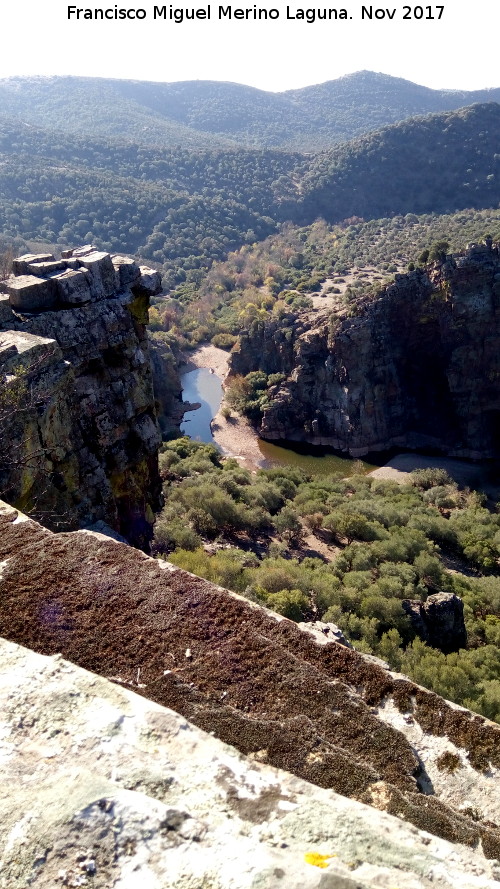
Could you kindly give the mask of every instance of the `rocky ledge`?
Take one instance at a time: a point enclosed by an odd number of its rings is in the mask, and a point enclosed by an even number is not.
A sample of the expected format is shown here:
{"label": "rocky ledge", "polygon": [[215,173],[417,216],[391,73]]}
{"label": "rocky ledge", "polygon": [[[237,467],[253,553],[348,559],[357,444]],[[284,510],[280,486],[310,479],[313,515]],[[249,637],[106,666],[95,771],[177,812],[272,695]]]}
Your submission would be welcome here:
{"label": "rocky ledge", "polygon": [[[56,874],[80,868],[81,885],[128,887],[137,886],[137,867],[146,873],[153,855],[161,874],[151,886],[273,887],[281,885],[349,889],[364,887],[491,886],[500,853],[500,727],[448,702],[351,649],[281,617],[190,574],[94,532],[53,533],[3,503],[0,514],[0,636],[50,657],[57,654],[115,683],[115,690],[93,677],[84,678],[73,667],[20,653],[17,672],[7,657],[2,681],[6,693],[3,769],[9,769],[0,822],[4,837],[2,880],[8,889],[27,885],[56,886]],[[324,873],[303,859],[306,853],[335,856]],[[183,719],[238,749],[245,759],[195,732]],[[146,702],[130,704],[132,691],[180,714],[181,720]],[[90,882],[90,876],[99,852],[103,857],[101,882]],[[143,730],[127,715],[129,705],[143,714]],[[176,771],[192,781],[184,800],[183,777],[176,786]],[[100,702],[103,695],[112,701],[112,715]],[[202,858],[208,845],[216,850],[215,857]],[[223,837],[226,857],[216,859]],[[300,780],[278,774],[274,769],[284,769]],[[158,800],[148,807],[142,793]],[[94,848],[102,830],[102,851]],[[392,822],[375,810],[400,818]]]}
{"label": "rocky ledge", "polygon": [[94,247],[87,246],[64,253],[60,260],[49,254],[25,255],[13,261],[14,274],[0,283],[0,371],[4,385],[0,408],[0,490],[3,496],[54,528],[77,528],[102,520],[137,546],[148,548],[154,511],[159,507],[161,490],[156,458],[160,440],[157,422],[146,329],[150,296],[161,291],[160,275],[127,257],[98,252]]}
{"label": "rocky ledge", "polygon": [[444,889],[495,889],[498,869],[479,852],[441,840],[398,819],[241,754],[173,712],[55,656],[45,657],[0,639],[0,655],[4,669],[0,685],[1,779],[8,792],[0,798],[0,888],[5,889],[87,887],[94,889],[199,889],[390,889],[430,889],[438,885]]}
{"label": "rocky ledge", "polygon": [[392,448],[429,449],[455,456],[476,459],[500,456],[500,248],[488,241],[483,245],[471,245],[463,255],[447,256],[425,269],[395,276],[395,281],[381,290],[339,304],[332,312],[286,315],[255,326],[242,337],[231,358],[231,373],[243,375],[255,370],[285,374],[285,380],[270,390],[258,431],[262,437],[271,440],[285,439],[329,446],[356,456]]}

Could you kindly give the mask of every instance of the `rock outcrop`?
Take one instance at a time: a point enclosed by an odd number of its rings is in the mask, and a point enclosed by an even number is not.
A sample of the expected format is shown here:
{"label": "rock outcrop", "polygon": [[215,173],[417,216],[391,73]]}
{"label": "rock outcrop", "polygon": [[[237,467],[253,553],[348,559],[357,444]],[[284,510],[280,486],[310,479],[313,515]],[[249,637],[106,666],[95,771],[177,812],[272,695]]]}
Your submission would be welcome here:
{"label": "rock outcrop", "polygon": [[[2,681],[0,685],[1,781],[8,792],[0,795],[0,888],[5,889],[72,887],[136,889],[279,889],[435,889],[496,889],[499,865],[486,860],[481,852],[437,838],[377,809],[346,798],[244,755],[188,722],[181,716],[55,656],[47,658],[1,639]],[[378,800],[384,802],[384,787],[376,790]]]}
{"label": "rock outcrop", "polygon": [[[470,861],[476,861],[472,850],[480,847],[487,858],[500,858],[500,727],[421,688],[347,647],[303,631],[290,621],[173,566],[148,557],[137,550],[88,531],[55,534],[4,504],[0,512],[0,636],[45,655],[62,654],[65,658],[173,710],[222,741],[231,744],[252,761],[291,772],[304,781],[383,810],[434,836],[471,847]],[[57,699],[37,714],[22,711],[13,699],[19,733],[32,727],[36,740],[33,754],[48,762],[74,739],[59,728]],[[127,799],[99,782],[89,798],[85,790],[68,812],[85,833],[87,820],[103,818],[103,829],[110,832],[106,812],[116,811],[113,822],[119,828]],[[278,805],[257,789],[244,791],[239,782],[222,774],[228,816],[235,810],[244,820],[262,822]],[[276,847],[313,842],[312,851],[329,854],[332,825],[325,833],[301,816],[290,835],[280,822],[268,833]],[[117,715],[114,721],[103,717],[102,767],[109,778],[117,735],[128,744],[128,721]],[[188,807],[194,823],[178,821],[169,829],[166,810],[153,807],[154,831],[175,842],[199,841],[191,831],[198,816]],[[179,804],[171,805],[164,781],[169,775],[162,759],[155,777],[150,779],[171,813]],[[15,846],[30,820],[23,821],[13,796],[14,809],[6,820]],[[143,737],[147,753],[153,748],[163,757],[164,732],[151,726]],[[358,834],[353,832],[351,845],[338,844],[331,852],[355,863]],[[114,764],[127,790],[142,786],[133,783],[123,753]],[[41,772],[29,789],[20,781],[19,794],[39,793]],[[245,878],[244,886],[278,885]],[[239,886],[220,877],[216,887]],[[75,741],[75,755],[88,749]],[[361,870],[353,885],[364,886]],[[88,729],[94,746],[96,728]],[[188,762],[196,782],[197,767]],[[63,694],[64,709],[72,705]],[[232,854],[228,872],[236,867]],[[273,780],[281,792],[281,778]],[[391,877],[393,886],[405,886]],[[431,864],[424,877],[430,881]],[[190,758],[189,740],[184,755]],[[320,885],[336,886],[335,880]]]}
{"label": "rock outcrop", "polygon": [[470,247],[462,256],[448,256],[426,269],[395,276],[395,282],[380,291],[339,304],[335,311],[289,316],[254,325],[250,333],[243,335],[231,358],[231,373],[244,374],[257,369],[270,373],[285,373],[286,379],[269,391],[269,402],[264,411],[258,434],[269,440],[285,439],[329,446],[356,456],[393,448],[424,449],[474,459],[500,456],[500,250],[489,241],[485,245]]}
{"label": "rock outcrop", "polygon": [[424,642],[446,654],[465,648],[467,643],[467,634],[465,625],[463,604],[460,598],[452,593],[440,592],[429,596],[425,602],[417,600],[404,600],[401,605],[408,615],[415,631]]}
{"label": "rock outcrop", "polygon": [[102,520],[137,546],[148,548],[154,511],[159,506],[161,490],[156,459],[160,438],[157,422],[146,331],[150,295],[162,289],[160,275],[127,257],[102,253],[89,246],[64,253],[60,261],[48,254],[23,256],[13,262],[14,274],[0,284],[0,367],[5,388],[0,407],[2,450],[0,454],[0,488],[5,498],[39,517],[51,528],[77,528]]}

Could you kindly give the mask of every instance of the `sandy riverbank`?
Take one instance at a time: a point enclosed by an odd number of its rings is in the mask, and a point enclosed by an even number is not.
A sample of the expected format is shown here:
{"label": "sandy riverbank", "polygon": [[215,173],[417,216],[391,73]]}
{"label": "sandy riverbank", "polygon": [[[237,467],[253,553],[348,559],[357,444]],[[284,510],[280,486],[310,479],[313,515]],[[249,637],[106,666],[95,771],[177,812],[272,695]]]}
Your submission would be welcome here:
{"label": "sandy riverbank", "polygon": [[185,361],[182,369],[193,370],[196,368],[211,368],[223,381],[227,375],[229,370],[229,353],[210,344],[206,344],[201,346],[193,352],[185,354]]}
{"label": "sandy riverbank", "polygon": [[[242,465],[251,470],[258,468],[263,463],[263,457],[259,448],[259,440],[255,431],[245,418],[233,415],[228,419],[224,418],[220,409],[211,424],[212,433],[215,441],[225,456],[235,457]],[[184,367],[189,370],[202,367],[211,368],[223,383],[229,372],[229,353],[212,345],[202,345],[194,352],[188,355]]]}
{"label": "sandy riverbank", "polygon": [[483,466],[452,458],[426,456],[413,453],[403,453],[395,456],[384,466],[372,471],[369,475],[380,478],[393,480],[401,484],[407,483],[409,474],[415,470],[432,467],[446,470],[456,483],[463,487],[469,486],[475,488],[480,487],[485,480],[485,470]]}
{"label": "sandy riverbank", "polygon": [[[437,467],[445,469],[460,486],[465,487],[489,489],[491,485],[485,484],[485,470],[482,466],[457,459],[442,457],[432,457],[411,453],[395,455],[385,466],[368,473],[377,478],[390,479],[402,484],[409,482],[409,473],[418,468]],[[245,418],[233,415],[227,420],[219,410],[212,422],[211,426],[214,439],[224,455],[235,457],[242,465],[251,470],[261,467],[264,459],[259,447],[259,439],[254,429]],[[229,372],[229,353],[208,343],[186,356],[185,368],[189,370],[197,368],[212,368],[223,383]]]}

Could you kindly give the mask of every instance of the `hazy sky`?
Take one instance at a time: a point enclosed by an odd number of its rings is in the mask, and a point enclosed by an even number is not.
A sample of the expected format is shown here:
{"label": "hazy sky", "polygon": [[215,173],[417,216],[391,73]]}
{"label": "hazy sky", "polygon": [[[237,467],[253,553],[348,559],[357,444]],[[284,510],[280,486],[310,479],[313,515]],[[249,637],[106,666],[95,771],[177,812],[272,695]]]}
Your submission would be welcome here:
{"label": "hazy sky", "polygon": [[[385,6],[352,2],[343,7],[289,5],[290,16],[297,16],[297,9],[346,9],[351,19],[308,23],[295,17],[287,20],[287,4],[279,0],[256,4],[257,9],[278,10],[279,20],[219,20],[219,3],[184,6],[172,4],[173,9],[205,10],[210,6],[211,20],[176,22],[154,18],[154,2],[127,0],[117,0],[117,8],[146,10],[146,19],[101,21],[68,19],[68,3],[63,0],[3,0],[0,15],[2,42],[0,76],[65,74],[167,81],[201,79],[228,80],[271,90],[282,90],[322,82],[362,69],[378,71],[433,87],[470,89],[500,86],[498,55],[500,4],[493,0],[476,0],[475,4],[460,0],[444,0],[443,16],[438,20],[440,5],[410,7],[385,0]],[[362,8],[395,11],[394,18],[362,19]],[[91,7],[115,10],[115,3],[97,0],[74,0]],[[403,20],[406,9],[410,9],[412,18]],[[232,10],[255,8],[233,5]]]}

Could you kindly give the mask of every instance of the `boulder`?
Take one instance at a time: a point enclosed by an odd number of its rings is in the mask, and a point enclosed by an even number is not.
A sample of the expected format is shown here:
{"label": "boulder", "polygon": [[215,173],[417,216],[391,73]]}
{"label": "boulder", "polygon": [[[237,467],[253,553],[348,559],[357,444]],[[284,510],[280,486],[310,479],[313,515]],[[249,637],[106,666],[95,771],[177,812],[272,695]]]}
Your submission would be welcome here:
{"label": "boulder", "polygon": [[317,642],[321,644],[326,644],[332,641],[347,647],[352,648],[351,643],[347,640],[342,631],[338,626],[331,622],[318,621],[299,622],[297,625],[303,631],[313,634]]}
{"label": "boulder", "polygon": [[111,258],[115,270],[117,281],[117,288],[120,292],[128,287],[133,285],[140,279],[141,272],[136,262],[130,257],[115,254]]}
{"label": "boulder", "polygon": [[93,299],[100,299],[112,296],[116,293],[116,283],[115,270],[109,253],[93,251],[81,258],[82,265],[91,272],[92,280],[92,291]]}
{"label": "boulder", "polygon": [[445,592],[441,592],[429,596],[425,603],[417,600],[404,600],[402,606],[409,617],[413,627],[420,638],[432,647],[440,650],[445,654],[457,651],[461,648],[465,648],[467,641],[467,636],[464,619],[462,600],[454,594]]}
{"label": "boulder", "polygon": [[161,277],[160,272],[145,266],[140,266],[141,279],[139,285],[133,290],[137,289],[142,293],[152,296],[161,292]]}

